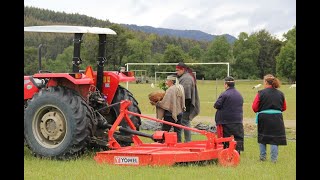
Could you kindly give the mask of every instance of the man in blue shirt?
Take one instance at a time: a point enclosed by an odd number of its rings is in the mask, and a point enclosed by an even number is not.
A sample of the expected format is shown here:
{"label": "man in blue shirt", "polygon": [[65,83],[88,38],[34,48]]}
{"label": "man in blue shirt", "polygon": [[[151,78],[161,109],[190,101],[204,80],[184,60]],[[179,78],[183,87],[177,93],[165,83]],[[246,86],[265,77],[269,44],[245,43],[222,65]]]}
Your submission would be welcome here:
{"label": "man in blue shirt", "polygon": [[[229,137],[232,135],[234,136],[236,143],[237,141],[236,149],[240,155],[240,151],[244,151],[244,142],[243,144],[244,139],[243,118],[243,98],[239,91],[235,89],[235,82],[233,77],[229,76],[224,79],[224,85],[225,91],[222,93],[220,95],[214,104],[213,108],[217,109],[215,116],[215,120],[217,128],[218,137]],[[228,142],[224,143],[224,148],[227,148],[229,146]]]}

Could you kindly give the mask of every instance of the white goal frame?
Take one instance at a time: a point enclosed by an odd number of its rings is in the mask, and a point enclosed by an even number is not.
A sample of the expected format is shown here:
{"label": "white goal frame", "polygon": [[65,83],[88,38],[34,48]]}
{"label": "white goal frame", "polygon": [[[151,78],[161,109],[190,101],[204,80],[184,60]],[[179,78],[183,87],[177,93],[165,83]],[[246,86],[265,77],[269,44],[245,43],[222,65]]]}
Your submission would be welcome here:
{"label": "white goal frame", "polygon": [[[137,74],[138,75],[137,73],[135,72],[140,72],[140,76],[140,77],[145,76],[146,78],[147,74],[147,70],[142,70],[138,69],[140,70],[130,70],[134,72],[134,74],[135,78]],[[138,77],[139,77],[139,76],[138,76]]]}
{"label": "white goal frame", "polygon": [[[169,73],[174,74],[177,72],[160,72],[156,71],[155,74],[155,80],[154,84],[157,84],[157,74],[168,74]],[[193,73],[195,76],[196,78],[196,72],[193,72]]]}
{"label": "white goal frame", "polygon": [[[129,65],[154,65],[152,66],[158,65],[156,66],[165,65],[176,65],[179,63],[128,63],[124,64],[126,65],[126,71],[129,71]],[[210,65],[219,64],[223,64],[227,65],[227,76],[229,76],[230,72],[230,66],[229,62],[214,62],[210,63],[211,62],[207,63],[184,63],[187,65]],[[129,89],[129,84],[127,81],[127,89]]]}

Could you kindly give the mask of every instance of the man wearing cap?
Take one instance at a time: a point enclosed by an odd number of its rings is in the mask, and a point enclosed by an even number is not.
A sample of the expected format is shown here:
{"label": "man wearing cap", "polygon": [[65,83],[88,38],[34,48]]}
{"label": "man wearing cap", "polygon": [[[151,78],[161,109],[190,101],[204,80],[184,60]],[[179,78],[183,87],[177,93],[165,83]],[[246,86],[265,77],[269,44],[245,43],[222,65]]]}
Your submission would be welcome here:
{"label": "man wearing cap", "polygon": [[[183,86],[179,84],[177,77],[174,75],[168,75],[165,83],[168,88],[166,91],[164,96],[162,100],[157,102],[150,101],[151,105],[156,105],[156,112],[158,120],[163,118],[166,121],[173,123],[181,124],[181,119],[182,113],[185,109],[185,103],[184,98],[185,100],[184,90]],[[162,127],[162,131],[167,131],[169,132],[172,126],[167,124],[163,124]],[[174,126],[174,130],[177,134],[181,134],[181,129],[177,127]],[[177,136],[177,140],[179,144],[181,141],[181,137]]]}
{"label": "man wearing cap", "polygon": [[[200,105],[197,87],[196,83],[196,79],[192,71],[185,63],[181,62],[179,62],[176,66],[176,71],[178,78],[180,84],[184,87],[185,97],[185,102],[186,110],[182,115],[182,119],[181,124],[185,126],[190,127],[190,121],[200,113]],[[190,142],[191,140],[191,131],[189,130],[184,129],[184,133],[185,141],[183,142]],[[181,137],[181,133],[177,135]]]}
{"label": "man wearing cap", "polygon": [[[233,135],[237,143],[236,145],[236,149],[240,155],[240,151],[244,151],[244,142],[243,144],[244,139],[243,118],[243,103],[244,101],[242,96],[239,91],[235,89],[235,82],[233,77],[229,76],[224,79],[224,85],[225,91],[222,93],[220,95],[216,101],[213,106],[217,110],[215,116],[215,120],[217,128],[218,137],[229,137]],[[224,143],[224,148],[226,148],[230,145],[228,143]]]}

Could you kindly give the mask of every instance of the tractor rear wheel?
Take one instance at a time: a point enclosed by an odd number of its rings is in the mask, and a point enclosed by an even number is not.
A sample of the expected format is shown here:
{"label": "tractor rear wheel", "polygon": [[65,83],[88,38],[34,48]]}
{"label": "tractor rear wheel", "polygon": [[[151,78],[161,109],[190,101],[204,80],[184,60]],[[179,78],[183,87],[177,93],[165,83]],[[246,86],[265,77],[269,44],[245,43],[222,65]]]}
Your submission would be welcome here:
{"label": "tractor rear wheel", "polygon": [[28,106],[25,110],[24,121],[24,136],[29,148],[35,156],[56,159],[68,159],[78,157],[85,151],[88,143],[90,134],[92,130],[92,122],[91,122],[93,113],[91,111],[84,100],[72,90],[61,87],[49,87],[51,88],[41,90],[39,93],[34,95],[33,99],[29,101]]}

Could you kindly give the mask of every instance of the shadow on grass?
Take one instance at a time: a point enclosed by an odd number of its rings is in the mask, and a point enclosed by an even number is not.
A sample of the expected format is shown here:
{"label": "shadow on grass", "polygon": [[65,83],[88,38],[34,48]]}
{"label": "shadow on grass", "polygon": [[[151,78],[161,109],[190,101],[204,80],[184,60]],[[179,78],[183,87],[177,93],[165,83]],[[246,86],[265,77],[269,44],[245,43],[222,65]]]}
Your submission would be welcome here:
{"label": "shadow on grass", "polygon": [[174,167],[175,166],[179,167],[194,166],[202,166],[213,165],[217,165],[218,163],[218,159],[214,159],[210,160],[199,161],[189,162],[185,162],[175,163]]}

